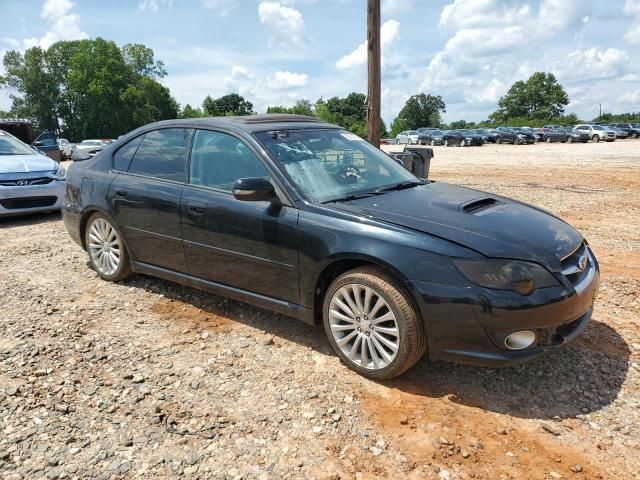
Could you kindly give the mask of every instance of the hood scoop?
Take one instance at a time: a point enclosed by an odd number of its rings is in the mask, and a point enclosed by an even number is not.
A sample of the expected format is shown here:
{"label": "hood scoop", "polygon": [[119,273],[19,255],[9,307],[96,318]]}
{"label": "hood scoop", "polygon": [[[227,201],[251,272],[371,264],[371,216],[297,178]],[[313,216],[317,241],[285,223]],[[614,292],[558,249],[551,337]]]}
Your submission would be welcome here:
{"label": "hood scoop", "polygon": [[504,207],[506,205],[504,203],[494,198],[489,197],[483,198],[475,199],[460,205],[461,210],[465,213],[476,215],[485,215],[492,212],[496,211]]}

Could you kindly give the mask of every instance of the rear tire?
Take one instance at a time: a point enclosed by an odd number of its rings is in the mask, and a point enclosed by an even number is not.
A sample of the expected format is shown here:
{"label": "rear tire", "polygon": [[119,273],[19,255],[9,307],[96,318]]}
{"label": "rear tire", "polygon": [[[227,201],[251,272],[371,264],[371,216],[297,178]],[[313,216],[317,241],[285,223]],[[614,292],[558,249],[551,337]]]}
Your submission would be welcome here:
{"label": "rear tire", "polygon": [[349,271],[336,278],[328,288],[323,303],[323,321],[329,341],[336,353],[347,367],[366,377],[379,380],[393,378],[403,373],[417,363],[427,350],[427,339],[424,323],[414,310],[407,294],[401,284],[386,274],[372,267],[367,267]]}
{"label": "rear tire", "polygon": [[435,140],[432,139],[430,143],[431,146],[435,146],[436,144]]}
{"label": "rear tire", "polygon": [[91,267],[95,270],[102,279],[109,281],[116,282],[125,279],[131,275],[131,267],[128,253],[121,233],[113,220],[103,213],[97,212],[92,215],[87,222],[85,233],[85,241]]}
{"label": "rear tire", "polygon": [[597,134],[592,137],[593,142],[598,143],[600,140],[599,134],[598,136]]}
{"label": "rear tire", "polygon": [[567,139],[567,143],[573,143],[573,139],[570,135]]}
{"label": "rear tire", "polygon": [[443,141],[443,145],[446,147],[450,146],[449,145],[449,143],[448,139],[446,139]]}
{"label": "rear tire", "polygon": [[546,137],[546,143],[551,143],[551,139],[550,137]]}
{"label": "rear tire", "polygon": [[497,144],[501,144],[502,142],[502,140],[500,136],[498,136],[497,138],[496,136],[496,140],[495,143]]}

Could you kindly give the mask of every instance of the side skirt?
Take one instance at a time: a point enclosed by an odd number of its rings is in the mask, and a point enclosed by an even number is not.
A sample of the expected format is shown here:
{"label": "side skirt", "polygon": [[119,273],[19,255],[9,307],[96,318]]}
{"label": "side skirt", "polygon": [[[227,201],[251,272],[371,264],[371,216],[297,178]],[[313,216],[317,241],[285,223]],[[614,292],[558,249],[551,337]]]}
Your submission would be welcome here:
{"label": "side skirt", "polygon": [[315,325],[313,310],[299,305],[218,283],[194,277],[187,274],[181,273],[140,262],[133,261],[132,264],[132,270],[136,273],[144,274],[160,278],[178,283],[215,294],[250,304],[295,318],[311,325]]}

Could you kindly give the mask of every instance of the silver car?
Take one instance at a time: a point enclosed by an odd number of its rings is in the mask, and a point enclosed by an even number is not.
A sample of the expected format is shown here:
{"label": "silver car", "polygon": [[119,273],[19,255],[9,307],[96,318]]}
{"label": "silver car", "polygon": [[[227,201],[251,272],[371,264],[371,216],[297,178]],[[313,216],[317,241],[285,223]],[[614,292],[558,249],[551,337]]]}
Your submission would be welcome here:
{"label": "silver car", "polygon": [[0,130],[0,217],[30,213],[60,210],[64,199],[66,170],[64,166],[44,155],[37,152],[29,146],[10,134]]}
{"label": "silver car", "polygon": [[72,160],[86,159],[87,157],[91,158],[104,149],[108,144],[108,143],[102,140],[90,139],[81,141],[76,147],[72,155]]}
{"label": "silver car", "polygon": [[589,134],[589,136],[593,142],[598,142],[602,140],[607,141],[615,141],[616,137],[615,132],[601,125],[597,125],[581,124],[574,127],[575,129]]}
{"label": "silver car", "polygon": [[396,144],[418,144],[420,132],[413,130],[405,131],[399,133],[396,137]]}

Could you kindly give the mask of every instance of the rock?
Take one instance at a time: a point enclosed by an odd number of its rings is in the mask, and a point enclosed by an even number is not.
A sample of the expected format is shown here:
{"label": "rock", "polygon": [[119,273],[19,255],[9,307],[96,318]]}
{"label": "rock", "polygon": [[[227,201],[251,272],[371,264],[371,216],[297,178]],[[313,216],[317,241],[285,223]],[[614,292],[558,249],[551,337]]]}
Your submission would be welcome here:
{"label": "rock", "polygon": [[260,343],[265,346],[273,345],[274,344],[274,340],[272,336],[268,336],[264,338],[263,338]]}
{"label": "rock", "polygon": [[408,423],[408,417],[407,417],[403,415],[400,418],[399,423],[402,425],[407,425]]}
{"label": "rock", "polygon": [[540,424],[543,429],[548,432],[556,436],[561,436],[562,432],[559,427],[554,424],[550,422],[544,422]]}
{"label": "rock", "polygon": [[570,470],[576,473],[582,472],[583,469],[581,465],[580,464],[576,464],[576,465],[570,467]]}
{"label": "rock", "polygon": [[549,474],[551,478],[557,479],[561,479],[564,477],[561,474],[554,471],[550,471]]}
{"label": "rock", "polygon": [[322,427],[320,426],[314,426],[312,429],[313,433],[318,434],[320,434],[322,431]]}
{"label": "rock", "polygon": [[125,460],[120,464],[118,468],[118,472],[121,474],[124,474],[131,470],[132,466],[130,462]]}
{"label": "rock", "polygon": [[131,380],[134,384],[138,384],[143,383],[145,379],[143,375],[139,374],[135,374],[132,378]]}
{"label": "rock", "polygon": [[15,396],[17,395],[19,391],[19,387],[15,386],[8,386],[5,391],[8,396]]}

